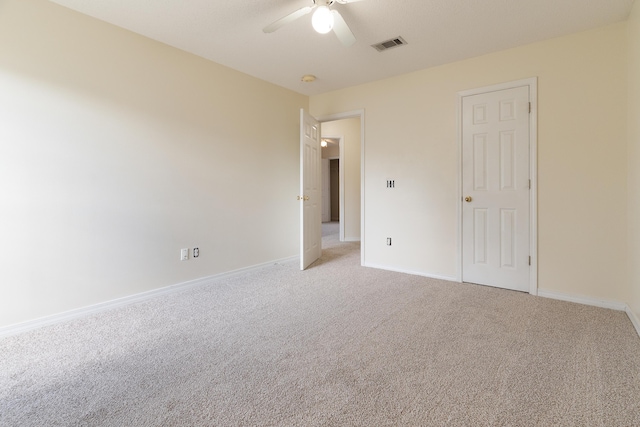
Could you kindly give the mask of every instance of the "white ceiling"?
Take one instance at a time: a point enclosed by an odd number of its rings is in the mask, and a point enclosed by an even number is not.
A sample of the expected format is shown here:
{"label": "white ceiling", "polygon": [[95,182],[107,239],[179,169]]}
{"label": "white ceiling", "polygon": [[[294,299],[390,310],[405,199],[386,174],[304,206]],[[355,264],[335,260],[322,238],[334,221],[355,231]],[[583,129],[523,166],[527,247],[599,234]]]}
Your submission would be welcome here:
{"label": "white ceiling", "polygon": [[[253,76],[306,95],[312,95],[377,80],[521,45],[589,29],[624,20],[629,14],[634,0],[368,0],[345,5],[335,3],[332,7],[340,12],[356,37],[356,45],[345,48],[332,33],[320,35],[311,28],[311,13],[270,34],[265,34],[261,28],[293,11],[313,4],[313,0],[51,0],[59,4],[208,59]],[[371,45],[402,35],[409,44],[379,53]],[[312,83],[300,82],[304,74],[316,74],[317,80]]]}

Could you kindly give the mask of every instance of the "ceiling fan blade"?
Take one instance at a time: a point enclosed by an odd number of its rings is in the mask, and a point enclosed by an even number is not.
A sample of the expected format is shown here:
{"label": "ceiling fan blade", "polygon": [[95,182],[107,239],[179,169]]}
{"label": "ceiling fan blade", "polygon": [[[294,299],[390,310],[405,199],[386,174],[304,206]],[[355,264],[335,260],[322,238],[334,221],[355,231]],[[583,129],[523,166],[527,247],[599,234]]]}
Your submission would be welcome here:
{"label": "ceiling fan blade", "polygon": [[339,12],[335,10],[331,10],[334,17],[334,22],[333,31],[344,46],[348,47],[352,45],[357,41],[355,37]]}
{"label": "ceiling fan blade", "polygon": [[264,28],[263,31],[265,33],[270,33],[275,31],[285,25],[311,12],[314,7],[308,6],[295,11],[288,15],[272,23]]}

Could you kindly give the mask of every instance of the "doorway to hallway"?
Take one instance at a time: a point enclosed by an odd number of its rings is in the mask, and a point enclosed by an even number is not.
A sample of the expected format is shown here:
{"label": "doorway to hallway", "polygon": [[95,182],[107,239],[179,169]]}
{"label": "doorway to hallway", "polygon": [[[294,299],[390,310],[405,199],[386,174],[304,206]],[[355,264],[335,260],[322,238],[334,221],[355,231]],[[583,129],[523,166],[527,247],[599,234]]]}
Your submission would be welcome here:
{"label": "doorway to hallway", "polygon": [[322,120],[321,125],[323,189],[323,209],[322,222],[339,222],[340,226],[339,236],[340,240],[353,242],[361,240],[361,204],[362,194],[361,190],[362,118],[357,116],[330,120]]}

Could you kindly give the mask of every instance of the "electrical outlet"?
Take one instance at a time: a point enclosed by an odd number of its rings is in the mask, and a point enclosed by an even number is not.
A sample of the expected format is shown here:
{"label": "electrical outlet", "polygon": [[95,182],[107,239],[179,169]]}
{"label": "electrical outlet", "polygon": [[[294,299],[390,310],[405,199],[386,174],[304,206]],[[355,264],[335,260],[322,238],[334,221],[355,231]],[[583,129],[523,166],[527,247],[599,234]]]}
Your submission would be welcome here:
{"label": "electrical outlet", "polygon": [[181,253],[180,260],[183,261],[188,260],[189,258],[189,249],[187,248],[183,248],[182,250],[181,248]]}
{"label": "electrical outlet", "polygon": [[392,245],[391,241],[392,243],[391,237],[388,237],[387,240],[387,245],[390,246]]}
{"label": "electrical outlet", "polygon": [[195,258],[199,257],[199,249],[200,248],[196,247],[194,248],[193,249],[193,258]]}

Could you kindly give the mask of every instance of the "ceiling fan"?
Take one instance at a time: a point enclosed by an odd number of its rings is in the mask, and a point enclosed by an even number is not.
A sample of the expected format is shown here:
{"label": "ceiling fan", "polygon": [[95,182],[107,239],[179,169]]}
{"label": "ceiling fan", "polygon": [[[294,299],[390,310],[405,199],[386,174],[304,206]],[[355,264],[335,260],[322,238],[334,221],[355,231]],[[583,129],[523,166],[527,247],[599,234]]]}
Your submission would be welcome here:
{"label": "ceiling fan", "polygon": [[344,46],[348,47],[354,44],[356,39],[340,13],[337,10],[329,8],[335,3],[342,4],[347,4],[357,2],[363,0],[311,0],[314,5],[301,8],[277,20],[264,28],[262,32],[270,33],[275,31],[285,25],[315,10],[312,19],[312,25],[317,32],[324,34],[332,30]]}

